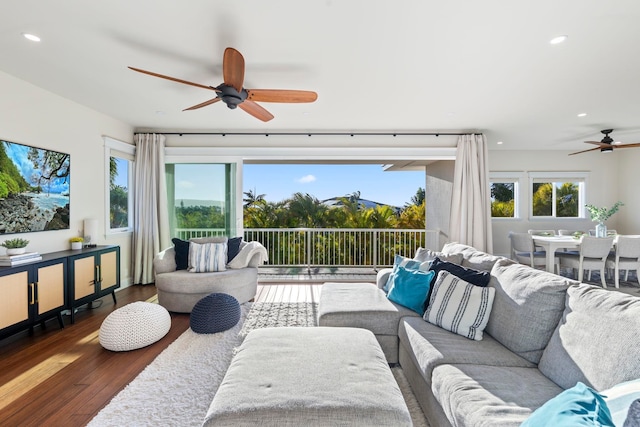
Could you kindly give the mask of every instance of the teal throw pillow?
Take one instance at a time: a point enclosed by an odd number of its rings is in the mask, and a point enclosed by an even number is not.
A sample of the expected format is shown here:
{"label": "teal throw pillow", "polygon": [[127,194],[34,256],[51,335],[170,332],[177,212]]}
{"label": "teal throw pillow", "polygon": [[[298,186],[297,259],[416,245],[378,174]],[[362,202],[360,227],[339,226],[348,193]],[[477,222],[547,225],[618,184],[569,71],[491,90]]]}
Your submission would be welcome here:
{"label": "teal throw pillow", "polygon": [[416,270],[420,269],[421,270],[427,271],[431,263],[430,261],[426,262],[423,262],[395,254],[394,261],[393,270],[390,275],[386,283],[383,287],[384,292],[388,293],[395,274],[397,270],[397,268],[401,266],[407,269]]}
{"label": "teal throw pillow", "polygon": [[520,426],[523,427],[546,427],[550,426],[559,427],[577,427],[584,426],[595,427],[614,426],[611,414],[603,397],[598,393],[579,381],[575,386],[564,391],[533,412],[531,416]]}
{"label": "teal throw pillow", "polygon": [[425,305],[430,286],[431,281],[435,273],[408,269],[399,265],[389,286],[388,299],[398,304],[408,308],[422,315],[424,315]]}

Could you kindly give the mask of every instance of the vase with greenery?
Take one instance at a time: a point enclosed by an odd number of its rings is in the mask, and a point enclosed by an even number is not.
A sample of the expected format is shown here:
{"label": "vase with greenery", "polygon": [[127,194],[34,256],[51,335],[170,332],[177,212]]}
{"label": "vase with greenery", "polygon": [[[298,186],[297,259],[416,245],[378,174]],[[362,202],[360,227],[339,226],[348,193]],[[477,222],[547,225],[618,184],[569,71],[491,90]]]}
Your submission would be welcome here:
{"label": "vase with greenery", "polygon": [[603,207],[597,207],[589,204],[585,205],[590,214],[592,221],[597,222],[596,229],[596,237],[607,237],[607,229],[604,223],[608,219],[618,211],[620,206],[624,206],[623,202],[617,201],[611,208]]}
{"label": "vase with greenery", "polygon": [[6,240],[2,243],[0,245],[6,248],[7,255],[15,255],[24,253],[25,249],[29,242],[30,241],[25,239],[19,238],[10,239]]}

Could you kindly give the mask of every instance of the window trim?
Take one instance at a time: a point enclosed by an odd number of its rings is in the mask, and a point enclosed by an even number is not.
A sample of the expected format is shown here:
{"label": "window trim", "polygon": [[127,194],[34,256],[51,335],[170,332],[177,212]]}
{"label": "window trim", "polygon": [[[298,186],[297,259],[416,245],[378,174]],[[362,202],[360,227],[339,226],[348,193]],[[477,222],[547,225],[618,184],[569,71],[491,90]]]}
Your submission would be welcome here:
{"label": "window trim", "polygon": [[[105,235],[107,236],[133,232],[133,199],[135,156],[136,149],[135,145],[130,144],[107,136],[103,136],[105,153],[104,157],[105,163],[105,181],[104,185],[105,191]],[[110,225],[110,158],[113,157],[123,159],[128,161],[128,227],[112,229]]]}
{"label": "window trim", "polygon": [[[527,200],[529,221],[552,220],[575,220],[588,218],[584,206],[587,202],[586,197],[586,190],[588,183],[589,172],[583,171],[565,172],[551,171],[549,172],[528,172]],[[553,215],[549,216],[534,216],[532,199],[533,195],[532,189],[534,183],[539,183],[542,182],[575,182],[579,183],[578,191],[579,199],[578,217],[559,217],[555,216],[555,197],[553,207]],[[555,193],[555,185],[554,187],[554,195]]]}
{"label": "window trim", "polygon": [[509,221],[520,220],[523,218],[522,211],[522,207],[526,205],[526,191],[524,191],[523,185],[525,181],[526,174],[522,172],[489,172],[489,185],[493,182],[509,182],[514,183],[514,217],[491,217],[491,220],[502,221]]}

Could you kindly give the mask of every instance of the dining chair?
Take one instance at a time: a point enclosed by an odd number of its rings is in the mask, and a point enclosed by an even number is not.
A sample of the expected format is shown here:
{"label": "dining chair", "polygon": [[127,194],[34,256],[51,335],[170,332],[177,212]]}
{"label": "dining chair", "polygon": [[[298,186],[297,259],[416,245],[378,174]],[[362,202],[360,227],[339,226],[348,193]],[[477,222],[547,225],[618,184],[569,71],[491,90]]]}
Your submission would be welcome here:
{"label": "dining chair", "polygon": [[[519,263],[528,265],[534,268],[541,267],[546,268],[546,251],[536,251],[532,235],[528,233],[522,233],[510,232],[509,236],[511,243],[512,252],[511,257]],[[558,270],[558,259],[556,256],[555,261],[556,273]]]}
{"label": "dining chair", "polygon": [[615,254],[610,254],[606,261],[606,269],[614,269],[614,275],[615,287],[619,289],[619,280],[620,270],[625,270],[625,281],[628,281],[628,273],[631,269],[636,271],[636,279],[640,285],[640,236],[636,235],[632,236],[628,235],[618,235],[614,242]]}
{"label": "dining chair", "polygon": [[603,288],[607,288],[605,273],[605,265],[614,241],[614,237],[598,238],[584,235],[581,239],[578,254],[569,252],[561,253],[558,255],[560,268],[570,268],[573,270],[578,269],[578,281],[582,282],[583,278],[584,270],[599,270],[601,281]]}
{"label": "dining chair", "polygon": [[[529,229],[527,233],[531,235],[548,236],[554,236],[556,235],[555,230],[543,229]],[[544,251],[542,247],[538,246],[535,246],[535,250],[538,251]]]}

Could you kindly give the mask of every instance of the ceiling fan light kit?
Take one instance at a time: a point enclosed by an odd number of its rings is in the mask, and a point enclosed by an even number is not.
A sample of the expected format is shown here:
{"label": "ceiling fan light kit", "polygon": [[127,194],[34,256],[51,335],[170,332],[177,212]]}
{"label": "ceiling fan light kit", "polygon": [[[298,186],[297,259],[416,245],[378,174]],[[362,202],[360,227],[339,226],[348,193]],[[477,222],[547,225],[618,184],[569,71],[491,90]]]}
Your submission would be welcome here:
{"label": "ceiling fan light kit", "polygon": [[614,149],[625,148],[629,148],[640,147],[640,143],[622,144],[618,141],[613,142],[615,141],[608,135],[613,132],[613,129],[605,129],[600,132],[606,136],[600,141],[584,141],[585,143],[598,145],[597,147],[577,152],[571,153],[568,155],[573,155],[598,150],[602,153],[610,153],[614,151]]}
{"label": "ceiling fan light kit", "polygon": [[245,65],[244,58],[235,48],[225,48],[223,59],[223,83],[215,87],[192,82],[132,67],[127,67],[135,71],[164,79],[217,92],[216,97],[185,109],[184,111],[194,110],[222,101],[231,109],[240,108],[249,114],[265,122],[275,118],[272,114],[255,102],[298,103],[305,103],[314,102],[317,98],[317,94],[311,91],[268,89],[247,89],[243,88]]}

